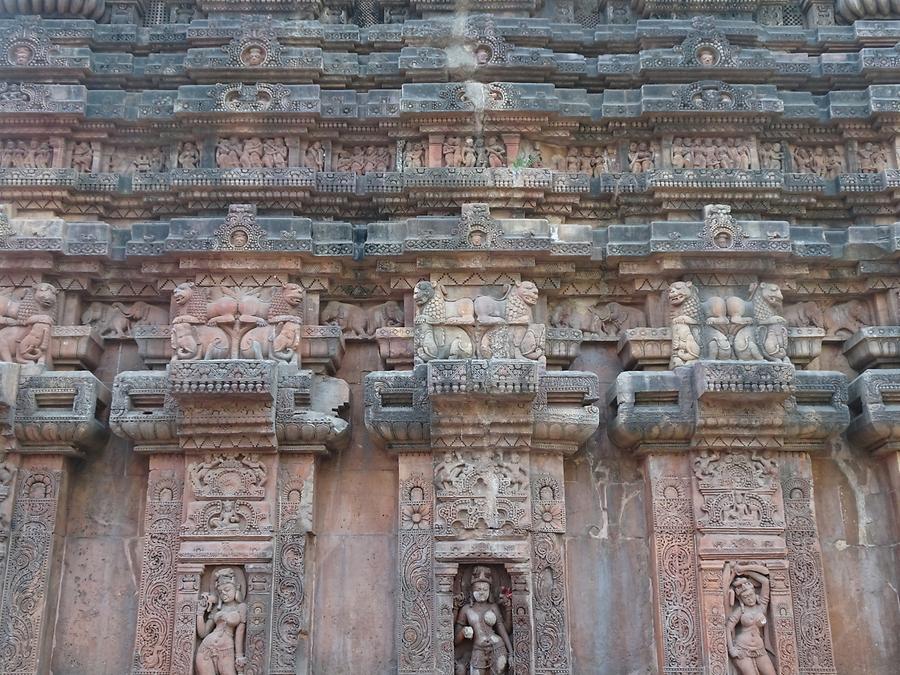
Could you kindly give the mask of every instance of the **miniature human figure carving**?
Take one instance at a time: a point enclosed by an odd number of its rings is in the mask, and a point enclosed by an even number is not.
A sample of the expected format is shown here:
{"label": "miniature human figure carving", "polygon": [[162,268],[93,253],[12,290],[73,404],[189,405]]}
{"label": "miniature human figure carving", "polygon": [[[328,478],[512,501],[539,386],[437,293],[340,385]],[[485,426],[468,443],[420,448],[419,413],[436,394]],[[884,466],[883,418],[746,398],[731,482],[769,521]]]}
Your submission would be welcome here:
{"label": "miniature human figure carving", "polygon": [[[727,593],[726,604],[731,611],[726,626],[726,638],[729,655],[739,675],[777,675],[771,658],[767,652],[764,636],[767,623],[767,610],[770,598],[768,571],[765,566],[735,563],[733,567],[728,563],[725,568]],[[730,577],[734,574],[738,575],[731,582]],[[761,588],[757,594],[756,583]]]}
{"label": "miniature human figure carving", "polygon": [[[263,140],[263,153],[262,166],[265,168],[283,168],[287,166],[287,159],[288,151],[286,143],[283,138],[278,137],[276,138],[267,138]],[[321,158],[324,163],[324,151]]]}
{"label": "miniature human figure carving", "polygon": [[779,171],[783,170],[783,152],[781,142],[764,142],[759,145],[759,154],[760,168]]}
{"label": "miniature human figure carving", "polygon": [[420,140],[407,144],[405,158],[405,168],[421,168],[425,166],[425,144]]}
{"label": "miniature human figure carving", "polygon": [[486,140],[486,148],[488,156],[488,163],[491,168],[498,168],[506,165],[506,146],[498,136],[492,136]]}
{"label": "miniature human figure carving", "polygon": [[628,160],[631,171],[635,173],[643,173],[654,169],[654,154],[649,145],[645,142],[632,142],[629,146]]}
{"label": "miniature human figure carving", "polygon": [[178,155],[178,165],[180,168],[193,169],[198,168],[200,161],[200,152],[198,147],[193,141],[187,141],[181,144]]}
{"label": "miniature human figure carving", "polygon": [[460,138],[457,136],[448,136],[445,140],[442,147],[442,153],[444,160],[444,166],[451,167],[458,167],[460,164]]}
{"label": "miniature human figure carving", "polygon": [[309,145],[304,154],[304,166],[319,171],[324,171],[325,161],[325,152],[320,141],[315,141]]}
{"label": "miniature human figure carving", "polygon": [[266,50],[260,45],[250,45],[245,50],[241,57],[241,60],[244,65],[251,67],[256,67],[262,65],[266,58]]}
{"label": "miniature human figure carving", "polygon": [[472,648],[467,671],[462,671],[457,667],[457,675],[497,675],[507,672],[507,668],[511,663],[512,647],[504,621],[502,612],[497,604],[490,599],[492,579],[490,568],[481,565],[474,567],[471,581],[469,602],[460,608],[456,618],[454,645],[460,645],[468,640],[472,640]]}
{"label": "miniature human figure carving", "polygon": [[90,172],[94,157],[94,153],[91,149],[91,144],[86,141],[78,141],[72,148],[72,168],[83,173]]}
{"label": "miniature human figure carving", "polygon": [[465,137],[464,144],[462,150],[462,159],[461,166],[467,168],[476,167],[477,157],[475,147],[475,140],[471,137]]}
{"label": "miniature human figure carving", "polygon": [[244,653],[246,628],[247,608],[243,600],[243,591],[238,582],[236,571],[232,568],[221,568],[214,573],[215,594],[207,593],[201,594],[197,607],[196,630],[202,640],[198,648],[195,663],[197,675],[237,675],[244,672],[247,660]]}

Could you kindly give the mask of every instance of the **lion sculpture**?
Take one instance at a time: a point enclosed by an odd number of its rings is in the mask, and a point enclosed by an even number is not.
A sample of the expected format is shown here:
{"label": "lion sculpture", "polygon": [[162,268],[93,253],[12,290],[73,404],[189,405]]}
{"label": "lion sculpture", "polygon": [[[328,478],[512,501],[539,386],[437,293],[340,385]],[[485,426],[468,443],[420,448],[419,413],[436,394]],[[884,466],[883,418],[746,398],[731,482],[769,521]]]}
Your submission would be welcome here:
{"label": "lion sculpture", "polygon": [[0,361],[13,362],[23,364],[44,364],[49,347],[57,299],[57,289],[50,283],[38,283],[27,291],[23,299],[18,300],[10,296],[0,295]]}

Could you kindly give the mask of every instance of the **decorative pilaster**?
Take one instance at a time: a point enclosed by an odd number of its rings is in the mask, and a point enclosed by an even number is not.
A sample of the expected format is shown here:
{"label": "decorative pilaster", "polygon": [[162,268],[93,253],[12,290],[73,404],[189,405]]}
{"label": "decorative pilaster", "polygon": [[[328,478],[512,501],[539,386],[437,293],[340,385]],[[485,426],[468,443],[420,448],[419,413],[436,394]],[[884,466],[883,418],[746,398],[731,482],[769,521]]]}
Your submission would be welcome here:
{"label": "decorative pilaster", "polygon": [[[662,672],[728,675],[739,661],[787,675],[834,672],[821,561],[811,498],[812,483],[808,450],[820,448],[847,424],[846,381],[839,373],[797,371],[790,362],[780,291],[773,283],[753,282],[750,301],[735,296],[723,297],[679,280],[670,284],[668,296],[672,311],[670,372],[624,372],[618,378],[611,398],[617,413],[609,428],[611,439],[642,454],[651,500],[659,663]],[[735,223],[720,207],[709,207],[706,225],[726,231]]]}
{"label": "decorative pilaster", "polygon": [[[596,376],[589,373],[546,372],[546,328],[533,317],[538,295],[536,284],[510,276],[513,282],[505,286],[459,283],[447,288],[437,281],[420,281],[413,292],[417,308],[413,346],[416,364],[411,372],[372,373],[366,380],[367,426],[387,448],[399,453],[399,557],[398,658],[400,673],[447,675],[469,669],[519,675],[571,673],[567,606],[563,456],[576,450],[598,425]],[[465,205],[454,238],[454,246],[504,248],[511,245],[484,204]]]}

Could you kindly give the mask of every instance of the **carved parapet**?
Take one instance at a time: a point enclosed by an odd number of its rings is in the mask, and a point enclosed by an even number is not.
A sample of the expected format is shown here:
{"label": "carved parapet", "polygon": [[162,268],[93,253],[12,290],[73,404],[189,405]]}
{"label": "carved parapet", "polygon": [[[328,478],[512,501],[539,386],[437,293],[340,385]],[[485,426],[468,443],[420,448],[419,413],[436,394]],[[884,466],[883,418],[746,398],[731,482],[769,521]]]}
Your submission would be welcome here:
{"label": "carved parapet", "polygon": [[843,352],[853,370],[861,371],[871,368],[900,368],[900,326],[866,326],[861,328],[844,342]]}
{"label": "carved parapet", "polygon": [[16,398],[18,389],[20,366],[17,364],[0,362],[0,451],[7,451],[15,448],[15,431],[14,427]]}
{"label": "carved parapet", "polygon": [[548,366],[555,368],[562,369],[568,366],[578,357],[583,339],[583,332],[577,329],[558,327],[548,327],[546,333],[546,356]]}
{"label": "carved parapet", "polygon": [[848,421],[846,379],[841,373],[796,371],[791,364],[741,361],[698,361],[674,371],[657,373],[626,372],[619,375],[608,397],[616,414],[609,426],[609,437],[619,445],[643,452],[655,452],[693,448],[736,449],[745,448],[773,448],[809,451],[822,447],[831,436],[842,431]]}
{"label": "carved parapet", "polygon": [[99,362],[103,352],[103,340],[91,326],[54,326],[51,331],[50,356],[55,369],[60,370],[93,370]]}
{"label": "carved parapet", "polygon": [[18,387],[15,408],[15,433],[18,453],[51,453],[69,455],[79,455],[84,451],[101,443],[106,436],[107,426],[97,418],[110,402],[110,392],[93,374],[86,372],[47,372],[30,376],[23,372]]}
{"label": "carved parapet", "polygon": [[430,436],[431,405],[426,390],[426,368],[418,365],[414,370],[370,373],[365,380],[366,426],[376,441],[394,451],[408,450],[421,452],[429,446]]}
{"label": "carved parapet", "polygon": [[617,350],[624,369],[629,370],[663,370],[668,368],[672,351],[672,336],[670,328],[632,328],[624,331],[619,337]]}
{"label": "carved parapet", "polygon": [[172,362],[167,371],[121,372],[116,379],[110,423],[114,432],[134,442],[136,451],[153,452],[202,449],[252,448],[258,451],[324,452],[328,448],[340,447],[349,437],[349,424],[337,415],[349,402],[348,386],[343,381],[272,361],[225,360],[196,362]]}
{"label": "carved parapet", "polygon": [[300,360],[304,367],[308,368],[318,373],[335,373],[339,367],[345,351],[344,337],[340,326],[333,326],[303,325],[301,329],[301,338],[299,344],[299,352]]}
{"label": "carved parapet", "polygon": [[172,446],[176,449],[178,444],[176,419],[177,411],[176,403],[169,391],[168,373],[161,371],[131,371],[119,373],[115,378],[110,415],[110,427],[114,434],[133,441],[138,452],[146,448],[155,451],[161,446]]}
{"label": "carved parapet", "polygon": [[813,327],[788,327],[788,335],[787,354],[793,364],[806,367],[816,358],[820,355],[825,334],[824,329]]}
{"label": "carved parapet", "polygon": [[607,397],[614,414],[608,426],[609,437],[619,446],[644,451],[661,451],[684,448],[693,436],[695,423],[693,394],[690,381],[682,370],[674,372],[628,372],[619,374]]}
{"label": "carved parapet", "polygon": [[172,360],[173,352],[171,341],[171,327],[167,325],[144,325],[133,327],[132,334],[137,345],[139,355],[147,367],[153,370],[163,368]]}
{"label": "carved parapet", "polygon": [[531,399],[536,395],[540,371],[537,362],[524,359],[475,359],[449,360],[434,360],[427,363],[427,386],[429,394],[432,398],[438,397],[473,394]]}
{"label": "carved parapet", "polygon": [[767,398],[785,399],[793,393],[795,368],[791,364],[747,361],[698,361],[691,365],[693,388],[697,398],[745,398],[747,394],[754,394],[754,399]]}
{"label": "carved parapet", "polygon": [[277,364],[271,361],[230,359],[205,361],[173,361],[169,367],[169,384],[172,395],[180,402],[188,402],[211,395],[237,395],[243,398],[258,398],[270,400],[274,397]]}
{"label": "carved parapet", "polygon": [[413,328],[402,326],[398,327],[384,327],[375,330],[375,337],[381,357],[389,369],[406,370],[412,368],[414,359]]}
{"label": "carved parapet", "polygon": [[849,387],[849,398],[850,408],[854,415],[847,429],[848,439],[855,445],[871,452],[879,454],[886,454],[900,450],[900,370],[867,370],[853,380]]}
{"label": "carved parapet", "polygon": [[576,371],[544,373],[540,378],[538,394],[532,406],[534,425],[531,449],[540,449],[554,452],[573,453],[594,433],[599,425],[599,409],[593,404],[599,399],[599,382],[596,374]]}

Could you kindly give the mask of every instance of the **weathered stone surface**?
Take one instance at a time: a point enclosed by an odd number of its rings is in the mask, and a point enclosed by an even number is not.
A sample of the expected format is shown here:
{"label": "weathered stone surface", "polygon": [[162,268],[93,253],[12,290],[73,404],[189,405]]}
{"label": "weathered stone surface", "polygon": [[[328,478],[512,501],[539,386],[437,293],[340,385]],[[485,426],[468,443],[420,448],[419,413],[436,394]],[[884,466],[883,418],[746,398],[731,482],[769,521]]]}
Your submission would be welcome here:
{"label": "weathered stone surface", "polygon": [[0,0],[0,675],[280,675],[348,673],[559,675],[581,673],[820,675],[894,672],[898,661],[896,583],[900,509],[900,210],[900,104],[900,7],[893,1],[536,0],[277,0],[180,2]]}

